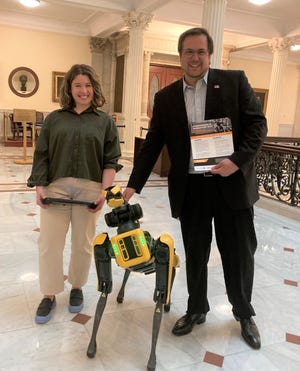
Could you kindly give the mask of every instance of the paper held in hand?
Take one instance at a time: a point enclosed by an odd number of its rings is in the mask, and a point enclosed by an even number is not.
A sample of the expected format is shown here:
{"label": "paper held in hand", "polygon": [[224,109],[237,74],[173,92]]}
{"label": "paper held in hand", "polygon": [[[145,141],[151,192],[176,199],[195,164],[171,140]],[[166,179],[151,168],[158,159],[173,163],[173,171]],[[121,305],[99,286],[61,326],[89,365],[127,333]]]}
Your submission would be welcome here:
{"label": "paper held in hand", "polygon": [[230,118],[227,117],[223,118],[213,119],[191,124],[191,145],[195,172],[207,172],[218,163],[232,154],[234,150],[233,148],[232,127]]}

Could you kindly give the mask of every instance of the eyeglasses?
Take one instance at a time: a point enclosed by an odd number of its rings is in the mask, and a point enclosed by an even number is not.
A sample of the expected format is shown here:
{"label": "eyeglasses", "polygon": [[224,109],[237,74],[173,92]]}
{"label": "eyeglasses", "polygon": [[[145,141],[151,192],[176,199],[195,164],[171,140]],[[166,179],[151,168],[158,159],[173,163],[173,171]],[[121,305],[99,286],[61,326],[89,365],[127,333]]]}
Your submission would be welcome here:
{"label": "eyeglasses", "polygon": [[199,57],[203,57],[207,55],[208,53],[208,51],[204,49],[195,50],[191,49],[184,49],[182,53],[185,57],[190,58],[194,56],[195,54]]}

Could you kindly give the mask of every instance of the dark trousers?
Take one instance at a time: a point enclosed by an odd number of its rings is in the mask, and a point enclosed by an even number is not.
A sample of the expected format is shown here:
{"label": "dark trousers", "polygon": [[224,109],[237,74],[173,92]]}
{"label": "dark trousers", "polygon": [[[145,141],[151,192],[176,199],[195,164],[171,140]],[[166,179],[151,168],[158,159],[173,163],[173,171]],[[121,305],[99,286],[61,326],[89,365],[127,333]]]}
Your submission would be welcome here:
{"label": "dark trousers", "polygon": [[238,210],[233,210],[224,202],[220,188],[218,177],[204,177],[200,175],[189,175],[189,182],[185,202],[180,219],[186,258],[186,268],[188,292],[189,296],[188,300],[187,313],[205,313],[209,311],[209,305],[207,295],[207,278],[208,274],[207,265],[210,253],[212,237],[212,221],[214,226],[217,245],[221,257],[226,288],[228,299],[232,306],[233,313],[240,318],[248,318],[255,314],[251,301],[254,272],[254,255],[257,245],[256,237],[253,220],[253,208]]}

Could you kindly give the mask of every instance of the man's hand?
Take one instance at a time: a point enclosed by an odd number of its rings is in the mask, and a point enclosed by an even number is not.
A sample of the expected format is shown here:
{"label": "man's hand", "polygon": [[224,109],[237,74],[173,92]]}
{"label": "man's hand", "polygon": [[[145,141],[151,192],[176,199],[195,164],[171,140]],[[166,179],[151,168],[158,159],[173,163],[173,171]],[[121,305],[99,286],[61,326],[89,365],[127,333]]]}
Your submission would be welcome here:
{"label": "man's hand", "polygon": [[130,199],[134,194],[136,190],[132,188],[128,187],[124,190],[123,195],[124,200],[128,202]]}
{"label": "man's hand", "polygon": [[223,177],[225,177],[229,176],[234,173],[239,169],[237,165],[235,165],[232,161],[228,159],[225,159],[223,160],[215,166],[211,168],[210,172],[213,174],[217,174]]}

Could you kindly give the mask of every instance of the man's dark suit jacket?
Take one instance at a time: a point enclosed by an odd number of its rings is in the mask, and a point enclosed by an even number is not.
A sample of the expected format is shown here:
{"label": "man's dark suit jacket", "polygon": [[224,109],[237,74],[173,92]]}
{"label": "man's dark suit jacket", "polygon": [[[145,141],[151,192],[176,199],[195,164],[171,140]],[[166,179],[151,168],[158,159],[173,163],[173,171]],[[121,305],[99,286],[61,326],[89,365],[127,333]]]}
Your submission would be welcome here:
{"label": "man's dark suit jacket", "polygon": [[[228,158],[238,166],[239,170],[230,176],[226,177],[217,176],[225,202],[233,209],[244,209],[250,207],[259,199],[254,160],[263,142],[267,132],[266,120],[262,112],[260,104],[243,71],[229,71],[214,69],[210,69],[208,74],[206,102],[205,107],[205,119],[210,119],[227,117],[231,118],[234,144],[234,153]],[[162,89],[155,94],[153,113],[150,128],[137,159],[127,186],[135,189],[137,193],[140,193],[150,174],[164,144],[166,144],[171,162],[168,178],[168,188],[171,211],[174,218],[179,217],[185,196],[191,147],[183,90],[183,80],[181,79]]]}

